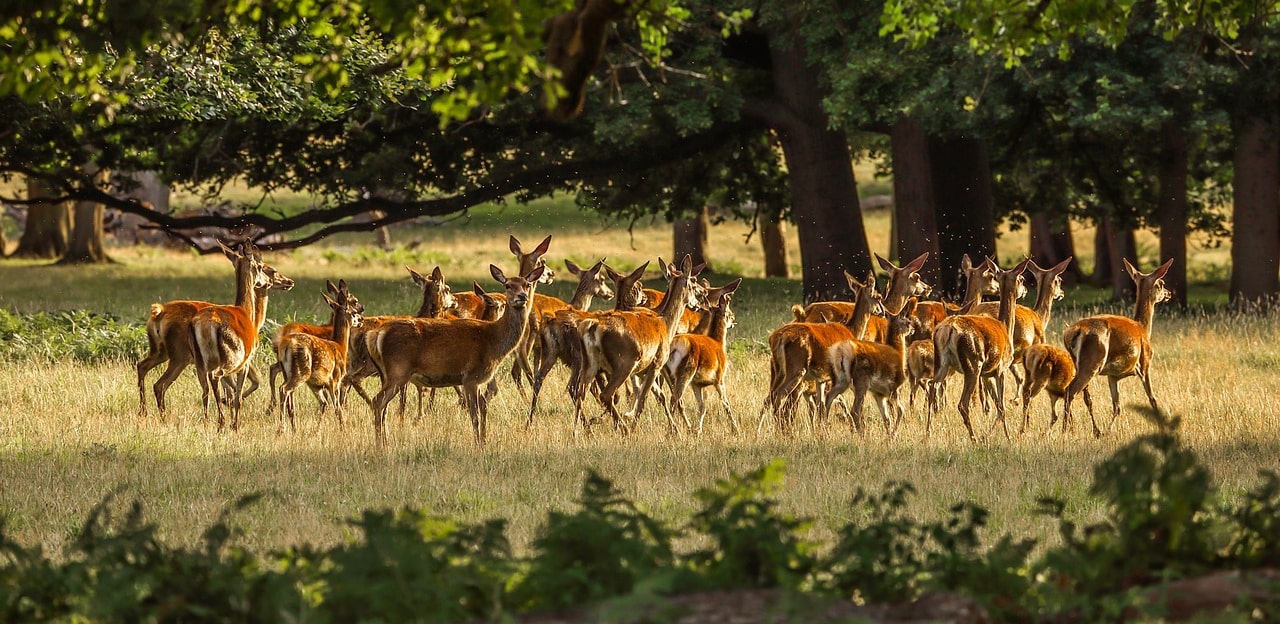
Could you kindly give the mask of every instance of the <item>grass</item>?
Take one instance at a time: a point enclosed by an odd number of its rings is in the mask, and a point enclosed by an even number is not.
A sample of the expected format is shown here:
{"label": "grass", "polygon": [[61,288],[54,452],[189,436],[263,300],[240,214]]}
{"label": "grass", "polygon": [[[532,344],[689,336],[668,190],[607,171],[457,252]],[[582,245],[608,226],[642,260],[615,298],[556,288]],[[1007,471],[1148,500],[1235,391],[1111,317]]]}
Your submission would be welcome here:
{"label": "grass", "polygon": [[[839,423],[781,438],[768,427],[758,436],[754,427],[768,377],[765,336],[789,318],[788,307],[800,298],[797,280],[763,279],[758,239],[745,242],[746,227],[730,222],[713,228],[709,250],[714,261],[747,277],[734,305],[740,325],[732,332],[730,401],[746,432],[735,436],[715,409],[703,437],[668,437],[661,413],[651,407],[637,434],[624,438],[601,426],[591,437],[572,439],[562,369],[549,380],[533,428],[522,429],[527,406],[501,369],[503,387],[491,410],[490,446],[474,448],[465,414],[445,395],[420,423],[390,418],[390,446],[382,453],[374,448],[369,412],[356,398],[348,406],[348,427],[340,431],[333,417],[317,420],[311,398],[300,399],[302,431],[278,437],[263,393],[250,398],[240,433],[218,433],[200,416],[197,384],[188,373],[171,389],[169,418],[139,418],[133,360],[92,365],[74,362],[0,362],[0,515],[15,538],[56,548],[93,505],[110,493],[141,501],[166,538],[192,544],[220,509],[248,491],[266,491],[265,501],[238,515],[246,544],[263,550],[301,542],[335,543],[351,532],[342,521],[366,507],[419,506],[470,520],[505,516],[517,546],[526,546],[548,509],[570,507],[587,468],[596,468],[661,517],[676,518],[693,509],[692,491],[731,471],[747,471],[774,457],[786,457],[790,465],[783,501],[789,511],[816,519],[819,532],[851,519],[850,497],[857,486],[877,488],[887,480],[911,480],[920,491],[912,510],[934,518],[954,503],[969,499],[992,510],[992,532],[1053,539],[1055,527],[1032,513],[1037,495],[1063,496],[1082,519],[1094,520],[1102,513],[1086,495],[1092,464],[1149,427],[1127,409],[1106,439],[1094,441],[1081,421],[1071,434],[1006,441],[997,433],[976,446],[968,441],[954,409],[955,389],[928,443],[922,443],[923,425],[912,416],[893,442],[876,428],[863,440]],[[583,264],[603,255],[623,270],[672,251],[669,226],[643,222],[632,229],[604,224],[559,199],[526,206],[484,207],[444,226],[406,226],[392,230],[397,252],[373,250],[369,235],[340,235],[317,246],[269,257],[280,270],[299,281],[294,291],[273,297],[268,314],[274,323],[328,316],[320,296],[324,279],[344,277],[371,313],[410,313],[418,305],[402,264],[424,271],[439,263],[456,292],[476,281],[495,289],[487,264],[509,265],[508,233],[531,245],[551,232],[553,268],[567,256]],[[1280,445],[1272,398],[1280,388],[1277,320],[1210,311],[1175,315],[1159,309],[1155,329],[1154,387],[1164,406],[1184,417],[1183,434],[1208,463],[1224,492],[1237,492],[1254,483],[1258,468],[1274,468]],[[0,306],[20,312],[87,309],[141,324],[149,303],[177,298],[231,300],[230,272],[221,256],[116,248],[117,265],[68,269],[18,261],[0,262]],[[1057,337],[1065,323],[1097,310],[1128,312],[1091,290],[1079,290],[1055,312],[1050,334]],[[889,243],[886,213],[867,215],[872,248],[883,253]],[[1004,235],[1001,257],[1013,257],[1026,244],[1021,234]],[[1124,404],[1142,399],[1140,385],[1133,379],[1120,384]],[[1031,410],[1036,433],[1048,423],[1044,397]],[[1195,272],[1220,261],[1215,252],[1196,251]],[[1202,284],[1194,292],[1204,302],[1214,303],[1214,284]],[[572,286],[560,280],[545,290],[567,298]],[[256,365],[265,373],[268,355],[260,351]],[[793,235],[789,251],[794,266],[799,258]],[[711,281],[721,284],[732,276],[720,272]]]}

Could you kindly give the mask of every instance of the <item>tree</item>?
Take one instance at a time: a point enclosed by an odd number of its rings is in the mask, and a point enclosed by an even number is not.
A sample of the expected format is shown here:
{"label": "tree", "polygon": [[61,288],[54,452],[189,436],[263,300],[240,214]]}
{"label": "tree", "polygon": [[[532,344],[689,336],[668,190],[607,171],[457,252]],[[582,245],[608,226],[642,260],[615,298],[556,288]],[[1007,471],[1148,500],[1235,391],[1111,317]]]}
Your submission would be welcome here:
{"label": "tree", "polygon": [[28,214],[26,224],[14,253],[14,257],[31,258],[55,259],[60,257],[68,250],[72,225],[72,212],[67,202],[52,202],[48,199],[58,197],[41,179],[28,178],[26,182],[28,206]]}

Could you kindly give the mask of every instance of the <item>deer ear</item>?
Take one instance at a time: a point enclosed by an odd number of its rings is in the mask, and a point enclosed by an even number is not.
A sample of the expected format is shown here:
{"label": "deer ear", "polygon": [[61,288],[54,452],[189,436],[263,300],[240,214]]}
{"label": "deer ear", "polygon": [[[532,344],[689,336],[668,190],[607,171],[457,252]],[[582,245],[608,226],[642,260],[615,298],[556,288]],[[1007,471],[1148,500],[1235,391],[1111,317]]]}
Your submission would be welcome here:
{"label": "deer ear", "polygon": [[662,273],[664,278],[669,277],[669,266],[659,255],[658,260],[659,268]]}
{"label": "deer ear", "polygon": [[441,268],[438,265],[433,268],[431,275],[431,280],[439,282],[443,281],[443,276]]}
{"label": "deer ear", "polygon": [[973,268],[972,261],[967,253],[962,256],[961,263],[961,269],[966,271]]}
{"label": "deer ear", "polygon": [[607,264],[602,267],[611,281],[617,282],[622,280],[625,277]]}
{"label": "deer ear", "polygon": [[693,268],[690,274],[691,276],[695,276],[699,275],[702,271],[706,269],[706,263],[701,263]]}
{"label": "deer ear", "polygon": [[233,248],[226,245],[220,240],[216,240],[217,245],[228,259],[234,262],[242,257],[242,253],[238,246]]}
{"label": "deer ear", "polygon": [[483,298],[487,294],[484,290],[479,284],[479,283],[473,280],[473,292],[478,296]]}
{"label": "deer ear", "polygon": [[927,260],[929,253],[926,251],[906,265],[905,268],[913,272],[918,272]]}
{"label": "deer ear", "polygon": [[685,274],[690,274],[693,268],[692,263],[692,257],[690,254],[686,254],[682,260],[680,265],[681,271]]}
{"label": "deer ear", "polygon": [[568,271],[572,274],[576,276],[582,273],[582,268],[570,259],[565,259],[564,263]]}
{"label": "deer ear", "polygon": [[598,274],[604,266],[605,259],[601,259],[590,268],[589,271],[594,274]]}
{"label": "deer ear", "polygon": [[1136,281],[1140,278],[1142,274],[1131,264],[1127,258],[1122,258],[1124,268],[1129,275]]}
{"label": "deer ear", "polygon": [[338,291],[338,287],[330,280],[326,279],[326,288],[328,293],[332,294],[336,294]]}
{"label": "deer ear", "polygon": [[509,248],[512,253],[517,256],[522,256],[520,243],[514,235],[511,235],[509,241]]}
{"label": "deer ear", "polygon": [[1074,257],[1070,256],[1061,262],[1050,269],[1050,272],[1056,275],[1064,272],[1069,266]]}
{"label": "deer ear", "polygon": [[334,299],[330,298],[328,294],[323,294],[322,292],[322,296],[328,305],[332,308],[336,309],[341,306]]}
{"label": "deer ear", "polygon": [[1021,275],[1025,271],[1027,267],[1030,262],[1030,258],[1026,258],[1012,269],[1010,270],[1016,275]]}
{"label": "deer ear", "polygon": [[1165,262],[1150,275],[1156,279],[1163,279],[1171,267],[1172,263],[1174,262],[1174,258],[1170,258]]}
{"label": "deer ear", "polygon": [[743,278],[738,278],[721,288],[721,296],[724,297],[733,294],[739,288],[743,281]]}
{"label": "deer ear", "polygon": [[412,281],[422,287],[426,282],[426,278],[416,271],[410,267],[406,266],[407,271],[410,273]]}
{"label": "deer ear", "polygon": [[501,269],[495,265],[491,264],[490,266],[491,274],[498,282],[505,284],[507,280],[507,278]]}
{"label": "deer ear", "polygon": [[338,285],[339,292],[344,293],[348,293],[349,291],[348,286],[344,278],[340,278]]}
{"label": "deer ear", "polygon": [[546,264],[540,264],[523,277],[531,284],[537,283],[546,270]]}
{"label": "deer ear", "polygon": [[884,271],[892,273],[893,270],[897,268],[890,262],[886,259],[882,257],[877,253],[874,253],[873,255],[877,263],[880,267]]}
{"label": "deer ear", "polygon": [[641,265],[631,272],[627,277],[629,279],[639,280],[651,262],[647,261]]}
{"label": "deer ear", "polygon": [[539,257],[546,254],[549,249],[549,246],[551,242],[552,236],[548,235],[535,249],[531,254],[535,257]]}
{"label": "deer ear", "polygon": [[864,285],[857,280],[857,278],[846,270],[843,272],[847,282],[851,290],[857,290],[865,287]]}

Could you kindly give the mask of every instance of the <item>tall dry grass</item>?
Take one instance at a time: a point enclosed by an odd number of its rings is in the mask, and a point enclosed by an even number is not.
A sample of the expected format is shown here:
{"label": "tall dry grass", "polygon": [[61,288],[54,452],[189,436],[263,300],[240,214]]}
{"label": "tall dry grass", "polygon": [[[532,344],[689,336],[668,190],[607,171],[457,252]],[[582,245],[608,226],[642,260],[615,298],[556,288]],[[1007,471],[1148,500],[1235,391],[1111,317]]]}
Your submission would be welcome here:
{"label": "tall dry grass", "polygon": [[[1102,441],[1091,440],[1082,404],[1074,433],[1041,436],[1049,417],[1043,395],[1032,409],[1033,435],[1007,442],[997,432],[976,445],[968,441],[954,408],[954,389],[928,443],[922,443],[923,425],[913,412],[896,439],[887,441],[873,410],[867,437],[854,436],[842,422],[811,426],[805,420],[792,436],[779,436],[768,422],[758,436],[754,430],[768,380],[766,334],[784,320],[799,291],[795,281],[759,279],[759,243],[744,243],[742,226],[714,227],[710,250],[721,268],[752,277],[734,303],[741,325],[732,333],[730,402],[746,430],[735,436],[714,406],[702,437],[668,435],[664,418],[652,403],[637,433],[623,437],[602,424],[588,437],[573,439],[563,369],[552,373],[532,429],[523,429],[527,405],[501,370],[502,389],[491,409],[490,440],[485,450],[474,447],[465,413],[445,392],[420,423],[391,416],[388,449],[375,450],[369,411],[352,396],[345,431],[332,418],[318,419],[311,398],[300,398],[300,432],[277,436],[264,391],[250,398],[241,432],[220,434],[200,415],[197,384],[189,373],[170,390],[168,417],[139,419],[133,363],[0,362],[0,512],[15,538],[56,548],[103,496],[140,500],[167,538],[191,544],[223,507],[247,492],[266,492],[264,501],[237,515],[247,545],[262,548],[343,540],[349,530],[342,520],[367,507],[417,506],[466,520],[505,516],[516,544],[526,546],[548,509],[571,507],[586,469],[598,469],[658,515],[675,520],[694,507],[690,492],[731,471],[744,471],[776,456],[789,460],[788,486],[782,496],[788,511],[817,519],[818,529],[852,519],[849,499],[856,487],[877,488],[888,480],[909,480],[920,490],[912,509],[934,517],[956,502],[971,500],[992,509],[992,532],[1052,537],[1054,527],[1032,513],[1036,495],[1065,497],[1086,520],[1101,513],[1085,496],[1092,464],[1149,427],[1128,408]],[[1183,418],[1182,433],[1207,461],[1225,492],[1240,491],[1280,456],[1280,428],[1275,423],[1280,357],[1275,319],[1218,314],[1174,316],[1161,309],[1156,317],[1154,387],[1164,406]],[[488,262],[510,265],[505,232],[533,241],[546,233],[541,218],[524,226],[514,211],[499,225],[398,230],[399,241],[420,240],[414,254],[378,255],[356,238],[337,239],[324,246],[271,256],[274,263],[300,286],[272,300],[272,319],[317,318],[326,313],[319,296],[324,279],[344,277],[372,313],[410,312],[417,306],[401,265],[405,259],[440,264],[456,290],[486,277]],[[21,311],[86,308],[141,322],[148,303],[182,297],[230,299],[230,275],[224,259],[178,253],[117,249],[122,265],[73,269],[0,262],[0,305]],[[622,269],[670,252],[669,230],[661,223],[628,230],[587,221],[556,232],[550,256],[554,266],[567,256],[582,261],[605,255]],[[887,249],[887,219],[874,214],[869,221],[873,249]],[[1057,341],[1063,325],[1095,308],[1058,309],[1050,333]],[[1144,401],[1140,385],[1132,379],[1121,384],[1125,404]],[[1094,384],[1106,419],[1105,383]],[[256,365],[265,373],[268,355],[260,352]],[[550,289],[567,296],[569,285],[556,283]],[[992,420],[978,417],[984,431]]]}

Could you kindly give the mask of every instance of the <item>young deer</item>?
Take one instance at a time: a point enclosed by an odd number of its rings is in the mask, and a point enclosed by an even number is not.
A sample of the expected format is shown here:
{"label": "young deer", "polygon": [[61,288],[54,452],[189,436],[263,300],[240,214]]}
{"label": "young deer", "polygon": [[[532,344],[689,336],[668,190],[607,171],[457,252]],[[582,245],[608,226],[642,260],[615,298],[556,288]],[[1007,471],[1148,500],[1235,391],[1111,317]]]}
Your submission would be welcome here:
{"label": "young deer", "polygon": [[[924,297],[932,291],[932,287],[923,281],[918,272],[927,259],[929,252],[925,252],[901,268],[875,253],[875,258],[882,269],[887,272],[888,278],[883,296],[883,305],[886,312],[895,312],[903,306],[909,297]],[[820,322],[846,322],[855,310],[852,302],[832,301],[811,303],[803,309],[797,305],[792,307],[792,312],[797,321],[813,323]],[[888,324],[885,318],[877,316],[868,317],[866,332],[861,339],[879,342],[886,342],[888,335]]]}
{"label": "young deer", "polygon": [[788,430],[800,397],[802,383],[813,383],[818,406],[824,404],[823,387],[829,380],[829,348],[838,342],[856,339],[864,335],[868,317],[883,310],[879,294],[875,289],[874,273],[868,273],[866,284],[858,282],[854,276],[845,271],[845,277],[855,297],[854,312],[845,323],[789,323],[773,331],[768,340],[771,352],[770,371],[770,387],[757,429],[763,426],[765,410],[771,410],[779,429]]}
{"label": "young deer", "polygon": [[[941,397],[945,392],[946,382],[935,383],[933,379],[935,371],[934,350],[932,335],[938,324],[947,317],[976,306],[984,294],[998,294],[998,287],[993,270],[994,264],[987,260],[975,267],[966,253],[961,259],[961,270],[966,286],[964,299],[960,307],[953,307],[937,302],[918,302],[916,316],[921,321],[920,334],[927,337],[908,343],[906,354],[908,384],[910,388],[908,404],[913,407],[917,390],[923,388],[926,394],[927,410],[936,411]],[[929,311],[921,311],[927,303],[931,305]]]}
{"label": "young deer", "polygon": [[[1041,269],[1033,264],[1030,265],[1038,287],[1036,301],[1033,309],[1019,304],[1015,309],[1015,328],[1012,335],[1014,347],[1014,363],[1021,363],[1024,350],[1031,345],[1044,343],[1044,332],[1053,302],[1063,296],[1059,275],[1066,270],[1072,259],[1068,259],[1049,269]],[[996,317],[999,311],[999,302],[991,301],[978,304],[973,313]]]}
{"label": "young deer", "polygon": [[[263,264],[257,253],[252,253],[247,269],[250,273],[249,292],[236,294],[240,305],[205,307],[191,319],[190,340],[198,377],[202,387],[202,401],[206,418],[209,411],[210,393],[213,392],[218,414],[218,430],[225,425],[223,401],[216,398],[223,378],[236,378],[248,365],[256,349],[259,330],[266,317],[267,292],[277,280],[287,289],[292,287],[292,281],[279,275],[273,268]],[[232,430],[238,429],[243,387],[237,384],[228,400],[232,414]]]}
{"label": "young deer", "polygon": [[[536,409],[538,397],[546,377],[557,362],[564,362],[576,377],[581,359],[580,339],[576,331],[577,322],[586,317],[591,303],[597,296],[607,301],[614,299],[614,290],[608,285],[611,280],[618,284],[619,292],[641,292],[630,285],[637,283],[644,267],[630,276],[623,276],[608,268],[601,259],[589,269],[584,269],[569,260],[565,260],[566,268],[579,278],[578,285],[568,307],[557,311],[542,319],[536,336],[538,347],[538,367],[534,374],[530,407],[526,427],[531,426]],[[626,303],[629,309],[635,305],[633,300]],[[618,301],[622,305],[624,297],[619,297]]]}
{"label": "young deer", "polygon": [[1035,311],[1039,324],[1037,344],[1028,345],[1020,354],[1024,372],[1020,393],[1023,417],[1019,435],[1023,435],[1029,423],[1029,402],[1043,389],[1047,389],[1050,396],[1051,427],[1057,419],[1056,407],[1057,401],[1065,396],[1065,390],[1075,376],[1075,368],[1070,356],[1064,349],[1044,342],[1051,314],[1053,302],[1065,296],[1060,275],[1069,265],[1071,257],[1051,268],[1043,269],[1033,261],[1029,263],[1029,270],[1033,273],[1037,287],[1037,300]]}
{"label": "young deer", "polygon": [[831,346],[828,355],[831,367],[832,388],[827,395],[824,410],[828,414],[835,399],[852,385],[855,398],[850,418],[851,424],[859,433],[865,434],[863,408],[867,392],[871,392],[874,396],[888,435],[892,437],[902,420],[902,408],[898,399],[898,390],[905,380],[905,351],[907,342],[920,323],[915,317],[917,300],[912,297],[898,312],[889,314],[888,344],[859,340],[841,342]]}
{"label": "young deer", "polygon": [[[704,333],[709,324],[705,310],[709,305],[710,298],[715,296],[706,280],[700,280],[689,284],[693,293],[690,299],[691,303],[686,305],[677,322],[676,334],[685,333]],[[654,289],[643,288],[644,306],[654,310],[659,310],[666,293]],[[671,276],[671,269],[676,268],[659,258],[659,265],[663,280],[669,280]],[[697,331],[701,325],[703,331]]]}
{"label": "young deer", "polygon": [[[691,286],[703,266],[692,267],[691,258],[687,254],[679,268],[671,268],[663,304],[657,311],[645,309],[609,312],[583,320],[578,327],[584,350],[583,366],[579,372],[575,404],[575,436],[579,424],[583,423],[582,410],[586,387],[602,371],[608,378],[598,397],[618,428],[633,429],[637,424],[657,375],[669,357],[671,344],[677,329],[676,324],[683,309],[693,303],[694,290]],[[615,399],[618,389],[637,375],[641,375],[632,406],[625,415],[631,422],[629,426],[623,423],[623,414],[619,413]],[[676,430],[674,421],[669,413],[668,421],[672,431]]]}
{"label": "young deer", "polygon": [[1173,262],[1172,257],[1148,275],[1141,273],[1125,259],[1124,267],[1136,285],[1136,302],[1132,319],[1116,315],[1103,314],[1080,319],[1065,330],[1063,340],[1074,361],[1077,374],[1065,392],[1064,428],[1070,420],[1072,400],[1076,394],[1083,392],[1085,405],[1089,412],[1095,438],[1103,434],[1097,425],[1088,388],[1091,380],[1098,375],[1107,376],[1111,392],[1113,412],[1110,429],[1120,413],[1118,383],[1120,379],[1136,375],[1142,382],[1152,408],[1158,410],[1157,401],[1152,392],[1150,381],[1150,364],[1154,353],[1151,341],[1152,324],[1155,305],[1168,300],[1173,295],[1164,285],[1163,278]]}
{"label": "young deer", "polygon": [[699,412],[696,433],[701,434],[707,409],[704,398],[704,389],[708,386],[715,387],[725,413],[729,418],[733,432],[737,433],[739,429],[738,423],[729,406],[725,386],[728,365],[727,344],[727,330],[733,326],[734,316],[730,307],[733,294],[741,284],[743,278],[739,278],[718,290],[716,303],[707,314],[710,318],[708,334],[677,334],[672,341],[670,355],[663,369],[664,377],[671,388],[670,411],[678,412],[689,429],[690,425],[682,404],[683,393],[692,385]]}
{"label": "young deer", "polygon": [[[162,420],[165,412],[165,396],[169,387],[194,360],[188,339],[191,319],[201,310],[217,304],[203,301],[185,300],[175,300],[161,304],[157,303],[151,305],[146,326],[150,352],[136,364],[140,405],[139,416],[145,418],[147,413],[145,385],[146,374],[162,363],[169,363],[153,387],[153,391]],[[219,246],[235,268],[236,305],[246,305],[247,301],[240,298],[252,295],[253,284],[247,281],[252,277],[248,267],[254,253],[251,243],[237,244],[229,247],[218,241]],[[247,372],[254,387],[258,385],[257,374],[251,366]]]}
{"label": "young deer", "polygon": [[304,383],[316,394],[322,416],[329,404],[334,405],[340,429],[343,425],[341,397],[342,382],[345,377],[348,359],[348,341],[351,328],[360,326],[363,307],[355,296],[351,295],[343,279],[336,286],[330,281],[326,282],[328,293],[321,295],[333,312],[329,337],[320,337],[309,333],[297,332],[287,336],[276,344],[276,352],[286,378],[281,393],[278,433],[283,433],[286,414],[291,430],[295,430],[295,411],[294,391]]}
{"label": "young deer", "polygon": [[[364,379],[378,372],[366,350],[363,337],[366,333],[393,319],[410,317],[394,315],[380,315],[376,316],[362,316],[362,326],[352,329],[349,341],[348,368],[344,386],[349,386],[372,408],[372,398],[363,388],[361,383]],[[458,299],[447,284],[439,266],[435,266],[429,277],[425,277],[406,266],[415,284],[422,290],[422,299],[418,310],[413,317],[418,318],[440,318],[455,311],[458,307]]]}
{"label": "young deer", "polygon": [[487,429],[487,401],[479,390],[492,380],[500,362],[515,349],[528,325],[535,286],[547,268],[540,265],[523,276],[508,277],[496,266],[490,265],[491,275],[504,286],[507,311],[498,321],[470,319],[395,319],[365,335],[365,344],[383,380],[383,385],[373,400],[375,435],[378,446],[386,444],[385,423],[386,409],[390,400],[412,380],[429,387],[462,386],[476,441],[481,446],[485,445]]}
{"label": "young deer", "polygon": [[[969,410],[980,380],[985,380],[994,399],[998,420],[1002,424],[1007,440],[1009,436],[1004,413],[1004,376],[1013,362],[1013,346],[1011,337],[1014,330],[1014,308],[1016,300],[1026,293],[1022,275],[1029,261],[1024,260],[1012,269],[1006,271],[994,268],[1000,294],[1000,312],[997,318],[978,315],[950,316],[938,326],[933,335],[935,354],[935,382],[941,382],[955,368],[964,374],[964,384],[958,407],[971,440],[976,441],[969,416]],[[929,435],[932,413],[926,420],[926,441]]]}

